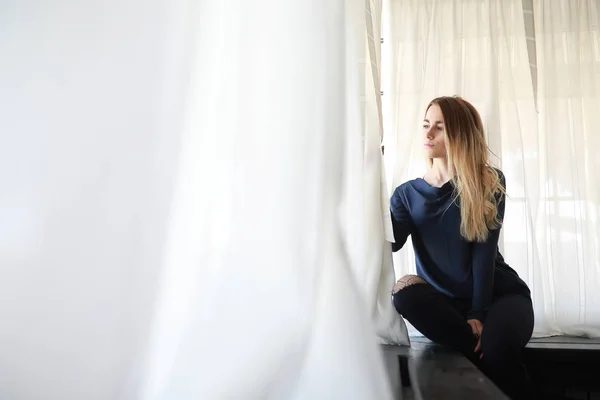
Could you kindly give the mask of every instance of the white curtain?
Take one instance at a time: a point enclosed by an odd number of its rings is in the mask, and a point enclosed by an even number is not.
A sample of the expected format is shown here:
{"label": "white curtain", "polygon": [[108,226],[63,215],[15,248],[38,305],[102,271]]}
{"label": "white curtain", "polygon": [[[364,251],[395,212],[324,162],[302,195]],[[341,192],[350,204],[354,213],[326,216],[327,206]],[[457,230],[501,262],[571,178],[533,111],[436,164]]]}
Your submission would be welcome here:
{"label": "white curtain", "polygon": [[538,75],[539,143],[531,151],[536,151],[539,164],[539,181],[532,182],[531,189],[539,193],[539,206],[534,228],[543,273],[537,279],[536,292],[543,292],[543,305],[536,308],[539,318],[547,323],[547,333],[561,333],[600,336],[600,254],[600,177],[600,160],[596,150],[600,145],[600,136],[595,126],[600,110],[600,26],[598,2],[593,0],[579,0],[541,1],[535,0],[534,12]]}
{"label": "white curtain", "polygon": [[[345,148],[361,141],[360,119],[351,119],[359,109],[357,66],[345,63],[357,43],[346,40],[346,8],[342,0],[330,3],[262,1],[215,1],[208,4],[196,22],[199,50],[196,56],[179,173],[156,328],[149,347],[148,371],[143,377],[144,398],[257,398],[273,399],[388,398],[390,394],[362,294],[348,264],[339,223],[343,184],[347,179],[343,165]],[[220,152],[223,141],[232,147],[231,152]],[[233,15],[228,5],[236,5]],[[257,9],[269,9],[266,15]]]}
{"label": "white curtain", "polygon": [[[600,262],[597,179],[592,175],[594,159],[590,154],[594,141],[591,118],[598,110],[598,35],[596,2],[568,1],[535,2],[535,40],[526,36],[524,22],[531,19],[524,13],[522,0],[491,1],[409,0],[390,0],[386,5],[384,39],[384,122],[386,130],[386,150],[386,166],[392,183],[390,190],[404,181],[422,175],[426,169],[420,155],[419,125],[429,100],[440,95],[460,95],[473,102],[482,114],[490,148],[495,155],[491,160],[506,173],[508,190],[507,211],[500,245],[506,260],[532,288],[536,317],[536,336],[559,334],[600,335],[600,296],[590,288],[597,286]],[[414,259],[410,245],[394,257],[397,276],[414,270]]]}
{"label": "white curtain", "polygon": [[383,243],[390,224],[381,169],[376,37],[379,7],[376,2],[247,0],[75,2],[64,0],[49,5],[42,1],[9,2],[0,14],[0,88],[0,174],[3,189],[0,193],[0,315],[6,323],[0,331],[0,397],[10,399],[272,399],[391,398],[389,384],[377,346],[377,334],[386,342],[408,343],[404,326],[389,304],[389,292],[393,284],[389,247]]}
{"label": "white curtain", "polygon": [[7,1],[0,6],[0,216],[0,318],[4,321],[0,330],[0,399],[99,400],[115,399],[126,381],[136,354],[141,351],[152,316],[151,306],[155,300],[179,137],[177,122],[179,93],[184,85],[181,67],[186,58],[182,48],[191,46],[171,20],[180,2],[170,5],[164,0],[54,1]]}
{"label": "white curtain", "polygon": [[370,314],[382,343],[409,345],[406,326],[391,302],[391,289],[395,282],[390,242],[393,238],[389,208],[389,201],[382,162],[381,144],[382,138],[382,123],[380,54],[381,50],[381,2],[369,0],[346,0],[348,20],[347,35],[352,38],[353,44],[346,56],[346,64],[353,76],[357,76],[357,81],[352,83],[351,90],[346,97],[349,122],[346,126],[357,131],[346,138],[347,148],[345,161],[347,172],[342,202],[343,214],[341,218],[345,234],[345,246],[349,255],[349,261],[366,299]]}

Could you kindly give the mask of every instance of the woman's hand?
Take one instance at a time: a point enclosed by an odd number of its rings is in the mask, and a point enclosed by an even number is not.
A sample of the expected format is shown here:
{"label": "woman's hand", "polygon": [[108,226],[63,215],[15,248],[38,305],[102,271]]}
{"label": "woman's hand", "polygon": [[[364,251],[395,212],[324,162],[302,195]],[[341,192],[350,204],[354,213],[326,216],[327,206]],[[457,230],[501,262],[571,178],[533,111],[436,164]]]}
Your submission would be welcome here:
{"label": "woman's hand", "polygon": [[[474,319],[469,319],[471,320],[467,320],[467,322],[471,327],[473,335],[477,340],[477,344],[474,350],[475,354],[481,350],[481,336],[483,328],[483,327],[482,323],[478,320]],[[480,358],[484,357],[481,353]]]}

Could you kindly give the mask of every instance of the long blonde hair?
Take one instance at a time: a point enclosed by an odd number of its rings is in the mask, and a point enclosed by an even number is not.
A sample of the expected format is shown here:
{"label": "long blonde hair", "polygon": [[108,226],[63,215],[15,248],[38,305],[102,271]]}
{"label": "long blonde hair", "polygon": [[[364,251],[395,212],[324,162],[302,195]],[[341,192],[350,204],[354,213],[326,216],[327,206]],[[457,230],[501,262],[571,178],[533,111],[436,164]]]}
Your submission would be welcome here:
{"label": "long blonde hair", "polygon": [[[506,194],[497,170],[489,165],[489,149],[486,143],[481,117],[473,105],[459,97],[440,97],[431,101],[427,108],[434,104],[439,105],[444,121],[448,165],[456,192],[456,196],[460,203],[461,217],[460,233],[465,239],[472,242],[485,242],[490,231],[500,227],[501,223],[498,217],[498,200]],[[430,167],[434,161],[430,159]]]}

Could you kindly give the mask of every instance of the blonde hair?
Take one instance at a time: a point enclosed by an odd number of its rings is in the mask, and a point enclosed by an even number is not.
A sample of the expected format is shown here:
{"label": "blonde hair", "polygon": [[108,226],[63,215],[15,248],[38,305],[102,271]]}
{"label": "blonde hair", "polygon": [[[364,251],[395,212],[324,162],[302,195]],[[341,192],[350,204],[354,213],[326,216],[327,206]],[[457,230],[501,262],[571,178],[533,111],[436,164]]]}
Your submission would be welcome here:
{"label": "blonde hair", "polygon": [[[498,207],[499,201],[506,193],[501,181],[498,171],[489,164],[489,149],[486,143],[481,117],[473,105],[459,97],[440,97],[431,101],[426,110],[434,104],[439,105],[444,121],[446,146],[449,171],[453,176],[452,180],[456,191],[456,198],[460,200],[461,220],[460,232],[465,239],[471,242],[485,242],[491,230],[499,228],[501,224],[498,214]],[[433,160],[429,160],[430,168]]]}

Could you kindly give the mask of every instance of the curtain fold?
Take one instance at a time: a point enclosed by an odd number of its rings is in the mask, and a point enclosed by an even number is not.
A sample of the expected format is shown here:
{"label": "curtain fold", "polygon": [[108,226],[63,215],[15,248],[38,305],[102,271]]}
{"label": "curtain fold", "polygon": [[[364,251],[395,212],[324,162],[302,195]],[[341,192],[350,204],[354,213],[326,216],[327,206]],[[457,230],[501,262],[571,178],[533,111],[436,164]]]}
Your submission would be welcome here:
{"label": "curtain fold", "polygon": [[388,198],[381,153],[382,119],[380,71],[381,23],[381,2],[369,0],[347,0],[346,4],[349,21],[347,36],[354,39],[345,61],[349,76],[356,76],[346,98],[349,108],[347,127],[355,132],[347,131],[346,176],[343,197],[343,214],[340,220],[345,227],[345,246],[348,251],[350,264],[363,293],[378,335],[383,343],[408,345],[407,328],[391,302],[391,289],[395,282],[390,241],[393,240]]}
{"label": "curtain fold", "polygon": [[[381,156],[378,149],[371,170],[366,170],[365,160],[374,156],[365,143],[379,142],[378,120],[360,99],[364,87],[373,92],[373,84],[365,81],[365,3],[361,1],[331,2],[225,1],[208,2],[195,24],[199,41],[187,113],[182,160],[179,171],[157,318],[148,349],[147,369],[141,380],[144,399],[201,398],[261,398],[270,399],[391,398],[391,394],[372,323],[386,306],[390,311],[389,291],[394,282],[391,268],[384,270],[383,220],[381,209]],[[378,333],[389,341],[407,341],[401,318],[390,314]],[[232,153],[220,152],[214,137],[217,129],[236,149]],[[385,271],[386,303],[372,306],[379,299],[383,271]],[[216,204],[229,216],[224,220],[214,214]],[[374,182],[375,193],[365,195],[366,182]],[[210,38],[221,35],[223,46],[214,46]],[[269,14],[255,13],[255,9],[270,9]],[[232,91],[221,91],[229,81]],[[211,236],[220,231],[222,235],[218,241]],[[277,87],[277,96],[266,88]],[[226,20],[230,30],[221,30]],[[216,63],[204,65],[207,57]],[[367,252],[375,243],[374,255]]]}

